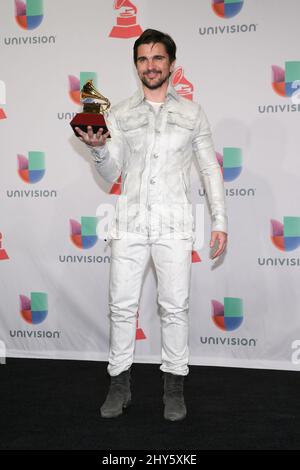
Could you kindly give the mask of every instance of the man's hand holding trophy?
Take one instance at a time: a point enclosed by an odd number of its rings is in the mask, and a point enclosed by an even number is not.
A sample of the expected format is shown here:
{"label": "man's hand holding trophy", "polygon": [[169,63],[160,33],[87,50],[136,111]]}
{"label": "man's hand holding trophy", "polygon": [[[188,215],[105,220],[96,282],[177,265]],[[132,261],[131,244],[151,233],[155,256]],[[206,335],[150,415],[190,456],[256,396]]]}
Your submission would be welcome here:
{"label": "man's hand holding trophy", "polygon": [[83,112],[76,115],[70,123],[77,137],[86,144],[95,147],[105,145],[106,141],[110,136],[104,118],[104,112],[108,110],[110,106],[110,101],[98,92],[94,86],[92,80],[88,80],[81,90],[81,100],[83,103]]}

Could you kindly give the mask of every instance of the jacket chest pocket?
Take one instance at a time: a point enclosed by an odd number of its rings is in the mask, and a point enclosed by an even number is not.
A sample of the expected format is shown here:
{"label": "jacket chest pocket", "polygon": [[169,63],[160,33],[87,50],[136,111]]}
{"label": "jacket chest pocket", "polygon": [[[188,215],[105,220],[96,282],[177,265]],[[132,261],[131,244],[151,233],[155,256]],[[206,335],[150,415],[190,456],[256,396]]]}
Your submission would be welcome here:
{"label": "jacket chest pocket", "polygon": [[195,128],[196,124],[196,119],[189,116],[174,112],[169,112],[167,118],[168,129],[169,137],[169,147],[172,153],[176,152],[181,152],[183,147],[187,146],[191,143],[193,132]]}
{"label": "jacket chest pocket", "polygon": [[180,147],[185,144],[190,140],[191,136],[196,124],[196,120],[190,116],[174,112],[169,112],[167,118],[168,127],[170,134],[170,144],[173,149],[179,146]]}
{"label": "jacket chest pocket", "polygon": [[193,131],[195,127],[196,121],[195,119],[189,116],[178,113],[173,112],[169,112],[168,114],[167,121],[171,128],[177,129],[181,129],[187,131]]}
{"label": "jacket chest pocket", "polygon": [[134,115],[133,115],[119,121],[119,124],[124,136],[128,143],[131,148],[135,150],[144,146],[146,141],[147,132],[148,124],[148,117],[145,115]]}

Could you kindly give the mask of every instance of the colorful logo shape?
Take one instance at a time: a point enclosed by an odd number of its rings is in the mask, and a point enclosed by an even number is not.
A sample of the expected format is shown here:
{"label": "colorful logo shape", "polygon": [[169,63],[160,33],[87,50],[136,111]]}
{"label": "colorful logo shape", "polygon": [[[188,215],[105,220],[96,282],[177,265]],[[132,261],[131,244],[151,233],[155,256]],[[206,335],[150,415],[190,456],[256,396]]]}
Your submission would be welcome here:
{"label": "colorful logo shape", "polygon": [[193,94],[194,88],[193,84],[186,79],[184,75],[184,71],[182,67],[178,66],[174,71],[172,75],[172,84],[176,90],[177,93],[183,97],[190,100],[193,100]]}
{"label": "colorful logo shape", "polygon": [[272,219],[271,222],[271,239],[273,243],[279,250],[284,251],[292,251],[296,249],[300,246],[300,217],[283,216],[283,225],[280,221]]}
{"label": "colorful logo shape", "polygon": [[222,169],[224,181],[228,182],[234,180],[240,176],[242,169],[242,150],[239,148],[229,147],[225,147],[227,148],[223,148],[223,155],[217,152],[216,153],[217,159]]}
{"label": "colorful logo shape", "polygon": [[289,61],[285,63],[285,69],[282,68],[276,65],[272,65],[272,85],[273,89],[279,96],[286,97],[291,97],[294,93],[300,89],[300,61]]}
{"label": "colorful logo shape", "polygon": [[32,292],[29,299],[26,295],[20,295],[20,312],[23,319],[27,322],[31,324],[39,324],[44,321],[48,314],[48,294],[43,292]]}
{"label": "colorful logo shape", "polygon": [[[2,80],[0,80],[0,105],[7,103],[6,102],[6,86],[4,81]],[[5,119],[7,117],[4,111],[0,106],[0,120],[3,119]]]}
{"label": "colorful logo shape", "polygon": [[79,80],[76,76],[70,75],[69,76],[69,94],[71,99],[74,103],[79,105],[81,104],[80,95],[80,91],[84,85],[88,80],[92,79],[93,81],[94,86],[97,87],[97,73],[93,72],[80,72],[80,78]]}
{"label": "colorful logo shape", "polygon": [[224,305],[220,302],[212,299],[212,318],[215,325],[220,329],[224,331],[231,331],[235,330],[239,328],[243,321],[243,302],[241,298],[225,297],[224,300]]}
{"label": "colorful logo shape", "polygon": [[223,18],[230,18],[236,16],[241,10],[243,6],[244,1],[242,0],[212,0],[212,8],[215,14],[220,17]]}
{"label": "colorful logo shape", "polygon": [[28,30],[32,30],[38,27],[41,23],[43,19],[43,0],[15,0],[15,16],[17,24],[22,28]]}
{"label": "colorful logo shape", "polygon": [[1,231],[0,233],[0,261],[9,259],[9,257],[5,249],[3,248],[2,247],[2,241],[3,237]]}
{"label": "colorful logo shape", "polygon": [[143,31],[142,32],[141,26],[137,24],[137,20],[136,16],[137,10],[136,6],[129,0],[115,0],[114,5],[114,9],[121,10],[117,19],[117,25],[113,27],[109,35],[110,37],[127,39],[128,38],[137,37],[141,35]]}
{"label": "colorful logo shape", "polygon": [[72,241],[76,247],[83,249],[88,249],[94,246],[98,242],[97,229],[98,219],[95,217],[86,217],[82,216],[80,224],[77,220],[70,219],[71,234],[70,236]]}
{"label": "colorful logo shape", "polygon": [[45,153],[38,151],[28,151],[28,159],[23,155],[18,154],[18,173],[21,178],[24,182],[32,184],[40,181],[44,177],[45,171]]}
{"label": "colorful logo shape", "polygon": [[136,330],[136,340],[142,340],[147,339],[143,329],[140,327],[139,326],[139,319],[138,321],[139,315],[139,311],[137,311],[137,315]]}

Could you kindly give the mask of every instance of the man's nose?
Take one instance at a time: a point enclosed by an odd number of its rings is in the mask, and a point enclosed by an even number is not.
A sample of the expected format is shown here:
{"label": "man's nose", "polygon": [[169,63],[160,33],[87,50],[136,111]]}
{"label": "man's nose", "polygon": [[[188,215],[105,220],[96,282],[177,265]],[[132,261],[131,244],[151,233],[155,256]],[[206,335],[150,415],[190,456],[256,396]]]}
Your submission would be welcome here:
{"label": "man's nose", "polygon": [[152,69],[154,65],[154,63],[153,59],[148,59],[148,69]]}

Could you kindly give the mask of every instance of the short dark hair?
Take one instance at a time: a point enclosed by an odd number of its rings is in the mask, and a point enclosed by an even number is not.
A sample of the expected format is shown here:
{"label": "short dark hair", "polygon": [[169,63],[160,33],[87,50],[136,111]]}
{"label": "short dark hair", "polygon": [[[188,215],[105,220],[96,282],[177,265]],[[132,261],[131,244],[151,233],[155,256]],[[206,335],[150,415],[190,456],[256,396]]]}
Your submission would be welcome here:
{"label": "short dark hair", "polygon": [[154,44],[158,43],[162,43],[165,47],[171,64],[176,58],[176,45],[173,39],[169,35],[154,29],[146,29],[136,41],[135,40],[133,51],[133,55],[135,66],[137,63],[137,51],[139,46],[143,44],[149,44],[153,42]]}

